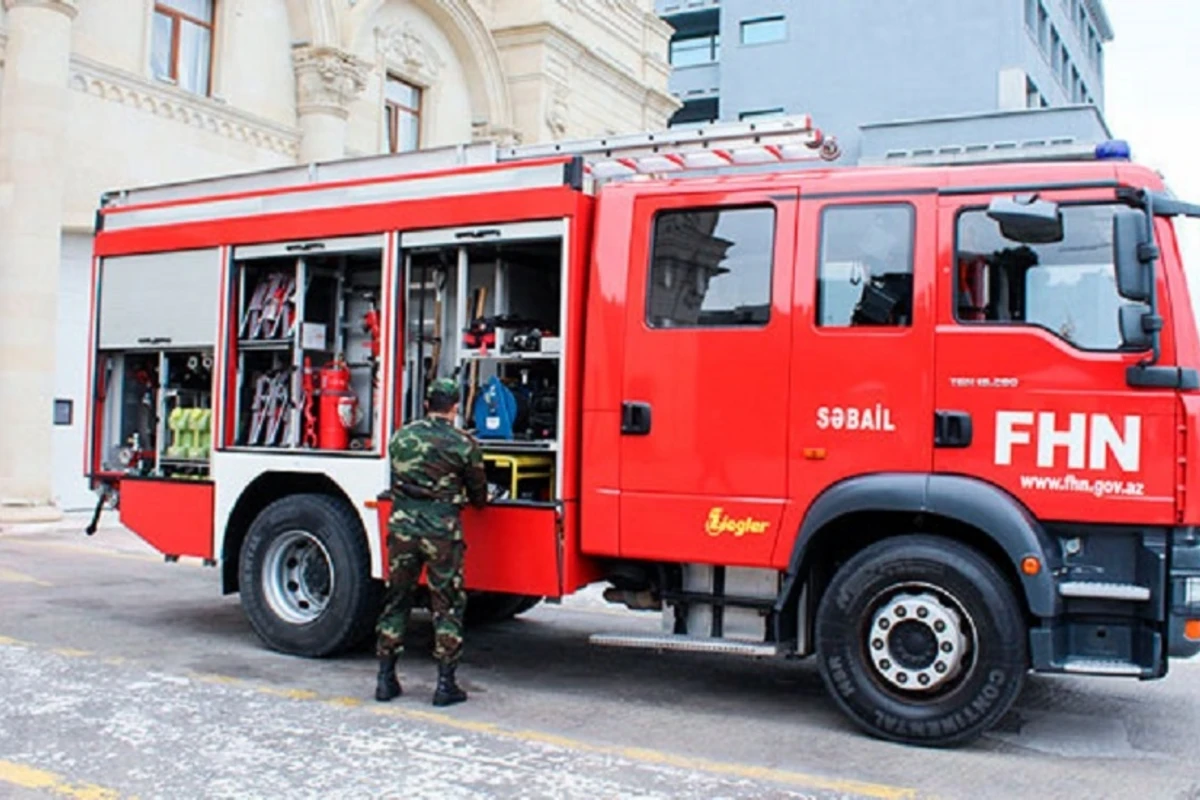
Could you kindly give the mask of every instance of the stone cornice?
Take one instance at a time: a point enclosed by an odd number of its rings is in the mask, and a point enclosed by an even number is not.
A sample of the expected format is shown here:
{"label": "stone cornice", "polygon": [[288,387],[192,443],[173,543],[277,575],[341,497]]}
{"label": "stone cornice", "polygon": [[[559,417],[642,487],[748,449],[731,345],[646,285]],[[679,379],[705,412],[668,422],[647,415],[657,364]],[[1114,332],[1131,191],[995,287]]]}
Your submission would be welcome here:
{"label": "stone cornice", "polygon": [[340,49],[322,46],[300,46],[293,49],[293,59],[296,75],[297,99],[297,110],[299,114],[322,113],[348,118],[350,103],[364,91],[371,65]]}
{"label": "stone cornice", "polygon": [[64,14],[70,19],[74,19],[78,12],[77,0],[3,0],[3,4],[6,10],[11,10],[15,7],[21,7],[38,8]]}
{"label": "stone cornice", "polygon": [[579,16],[604,29],[611,35],[637,50],[642,46],[642,27],[646,22],[644,12],[632,0],[558,0],[559,4],[565,8],[570,14]]}
{"label": "stone cornice", "polygon": [[677,105],[678,101],[666,91],[654,88],[641,80],[613,58],[604,53],[586,45],[569,32],[551,23],[542,23],[537,25],[496,31],[497,44],[503,49],[505,45],[534,44],[544,44],[589,75],[613,86],[631,101],[641,104],[651,97],[670,105]]}
{"label": "stone cornice", "polygon": [[299,155],[299,133],[297,129],[280,125],[234,109],[221,107],[213,100],[202,98],[172,87],[148,81],[140,77],[76,55],[72,57],[69,84],[71,89],[236,141],[243,142],[293,158]]}

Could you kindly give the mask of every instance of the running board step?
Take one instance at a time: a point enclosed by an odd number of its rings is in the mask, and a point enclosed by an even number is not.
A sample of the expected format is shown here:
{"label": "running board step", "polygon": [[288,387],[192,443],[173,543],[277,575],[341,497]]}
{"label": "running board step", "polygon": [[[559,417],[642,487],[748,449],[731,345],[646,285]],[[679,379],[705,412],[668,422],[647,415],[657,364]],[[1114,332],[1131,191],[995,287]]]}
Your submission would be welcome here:
{"label": "running board step", "polygon": [[1140,676],[1148,672],[1140,666],[1134,663],[1116,660],[1074,657],[1066,660],[1062,668],[1064,672],[1075,674],[1125,676]]}
{"label": "running board step", "polygon": [[677,635],[599,634],[590,635],[589,640],[591,644],[602,646],[729,654],[753,657],[769,657],[779,655],[777,644],[749,642]]}
{"label": "running board step", "polygon": [[1151,593],[1150,588],[1138,585],[1110,582],[1078,581],[1070,581],[1059,584],[1059,592],[1063,597],[1133,601],[1146,601],[1150,599]]}

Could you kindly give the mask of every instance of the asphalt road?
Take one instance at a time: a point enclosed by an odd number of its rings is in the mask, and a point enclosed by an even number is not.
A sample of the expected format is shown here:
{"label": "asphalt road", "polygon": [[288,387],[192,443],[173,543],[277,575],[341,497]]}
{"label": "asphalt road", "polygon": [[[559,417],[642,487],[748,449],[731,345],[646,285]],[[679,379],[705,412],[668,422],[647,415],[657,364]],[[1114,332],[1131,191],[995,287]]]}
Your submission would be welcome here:
{"label": "asphalt road", "polygon": [[373,701],[374,662],[369,652],[313,662],[263,649],[243,617],[236,597],[220,597],[217,571],[191,563],[167,564],[128,532],[109,528],[88,539],[74,519],[65,530],[0,530],[0,798],[72,797],[87,800],[165,797],[615,797],[1134,798],[1200,799],[1200,769],[1193,755],[1200,730],[1200,664],[1180,663],[1164,681],[1031,677],[1017,707],[996,731],[965,750],[923,750],[870,740],[849,726],[826,696],[813,663],[753,662],[742,658],[597,648],[586,643],[589,632],[654,628],[658,618],[606,607],[592,591],[470,635],[460,676],[471,702],[443,710],[429,705],[435,676],[425,615],[415,617],[418,635],[401,667],[405,696],[385,705]]}

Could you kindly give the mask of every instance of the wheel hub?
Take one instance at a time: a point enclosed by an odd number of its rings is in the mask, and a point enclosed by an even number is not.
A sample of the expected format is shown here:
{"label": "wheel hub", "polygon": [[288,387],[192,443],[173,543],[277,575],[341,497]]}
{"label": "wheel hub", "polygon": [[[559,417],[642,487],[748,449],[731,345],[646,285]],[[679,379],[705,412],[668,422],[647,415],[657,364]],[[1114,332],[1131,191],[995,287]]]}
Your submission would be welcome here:
{"label": "wheel hub", "polygon": [[276,537],[269,547],[263,562],[263,583],[265,599],[274,613],[288,623],[303,624],[315,620],[325,610],[334,585],[334,576],[328,551],[318,539],[307,531],[293,530]]}
{"label": "wheel hub", "polygon": [[880,676],[892,686],[907,691],[930,691],[940,687],[957,675],[962,667],[968,647],[960,615],[930,592],[896,594],[880,608],[873,617],[867,643],[871,661]]}

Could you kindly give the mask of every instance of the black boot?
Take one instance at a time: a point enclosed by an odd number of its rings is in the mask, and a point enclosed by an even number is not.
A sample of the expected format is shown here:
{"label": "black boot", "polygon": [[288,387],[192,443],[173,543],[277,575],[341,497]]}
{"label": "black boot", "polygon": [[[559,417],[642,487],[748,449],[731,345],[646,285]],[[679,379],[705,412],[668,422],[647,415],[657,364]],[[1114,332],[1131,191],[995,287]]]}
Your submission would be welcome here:
{"label": "black boot", "polygon": [[375,696],[378,701],[385,702],[403,694],[395,672],[397,657],[394,653],[393,655],[380,657],[376,691]]}
{"label": "black boot", "polygon": [[457,684],[455,678],[455,665],[439,664],[438,680],[433,700],[433,706],[445,706],[466,701],[468,695]]}

